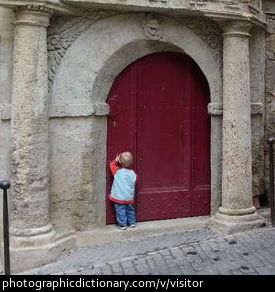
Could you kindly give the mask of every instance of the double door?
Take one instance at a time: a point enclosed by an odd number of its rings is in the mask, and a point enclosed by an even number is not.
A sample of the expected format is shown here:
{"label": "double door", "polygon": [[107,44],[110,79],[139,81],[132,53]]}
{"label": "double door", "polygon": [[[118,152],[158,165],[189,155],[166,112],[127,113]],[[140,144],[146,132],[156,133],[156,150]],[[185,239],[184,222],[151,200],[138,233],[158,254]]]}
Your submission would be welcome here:
{"label": "double door", "polygon": [[[118,152],[129,151],[133,154],[134,159],[133,168],[138,176],[136,193],[137,215],[138,221],[144,221],[205,215],[209,214],[210,204],[210,120],[207,110],[209,99],[209,91],[207,81],[198,67],[188,56],[178,53],[167,52],[153,54],[142,58],[131,64],[118,76],[111,89],[107,101],[110,107],[110,114],[108,118],[107,163],[115,157]],[[107,223],[115,222],[112,203],[107,199]],[[110,192],[112,177],[107,164],[107,197]]]}

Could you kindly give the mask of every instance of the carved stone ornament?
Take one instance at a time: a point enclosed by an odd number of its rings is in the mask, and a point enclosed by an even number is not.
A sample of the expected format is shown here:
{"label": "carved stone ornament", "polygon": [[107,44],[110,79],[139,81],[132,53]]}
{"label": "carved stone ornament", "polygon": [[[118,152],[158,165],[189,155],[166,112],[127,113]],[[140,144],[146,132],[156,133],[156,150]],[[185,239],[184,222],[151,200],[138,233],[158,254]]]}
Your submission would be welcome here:
{"label": "carved stone ornament", "polygon": [[236,0],[226,0],[225,3],[225,8],[236,9],[240,9],[239,4],[240,1]]}
{"label": "carved stone ornament", "polygon": [[143,26],[144,32],[147,37],[148,38],[154,40],[162,40],[164,36],[163,26],[162,23],[161,19],[152,14],[147,14],[145,17],[144,25]]}
{"label": "carved stone ornament", "polygon": [[206,6],[207,4],[207,0],[190,0],[190,5],[193,6]]}
{"label": "carved stone ornament", "polygon": [[249,9],[252,15],[256,16],[257,15],[260,13],[260,10],[257,8],[253,6],[249,6]]}
{"label": "carved stone ornament", "polygon": [[184,17],[181,21],[181,23],[185,26],[190,29],[204,41],[209,48],[217,63],[219,63],[220,70],[222,71],[223,61],[222,63],[223,50],[223,46],[222,31],[219,25],[215,22],[208,19],[197,18],[193,17]]}
{"label": "carved stone ornament", "polygon": [[15,9],[15,11],[29,11],[45,13],[52,15],[53,13],[53,9],[50,8],[43,5],[22,5],[24,6],[20,6]]}
{"label": "carved stone ornament", "polygon": [[163,3],[168,3],[169,0],[149,0],[149,2]]}
{"label": "carved stone ornament", "polygon": [[54,19],[48,31],[48,39],[49,69],[49,92],[51,93],[55,73],[59,65],[67,50],[72,44],[86,29],[99,20],[112,15],[115,15],[115,12],[111,12],[98,10],[84,12],[82,17],[78,17],[70,19],[61,16]]}
{"label": "carved stone ornament", "polygon": [[252,26],[252,25],[250,22],[246,21],[228,21],[220,24],[223,30],[223,36],[230,35],[240,35],[250,37],[250,36],[249,32]]}

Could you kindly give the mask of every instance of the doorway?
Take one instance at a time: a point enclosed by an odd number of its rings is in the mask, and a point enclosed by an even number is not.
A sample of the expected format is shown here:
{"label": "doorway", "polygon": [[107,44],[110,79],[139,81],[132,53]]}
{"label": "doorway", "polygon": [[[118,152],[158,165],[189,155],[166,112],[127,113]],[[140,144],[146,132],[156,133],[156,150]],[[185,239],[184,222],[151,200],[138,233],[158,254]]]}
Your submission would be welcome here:
{"label": "doorway", "polygon": [[[137,221],[146,221],[208,215],[210,210],[211,189],[210,184],[210,117],[207,111],[210,95],[207,81],[200,69],[192,59],[186,55],[172,52],[163,52],[149,55],[137,60],[122,71],[115,81],[109,93],[107,101],[110,107],[110,113],[107,124],[107,164],[119,153],[125,151],[130,151],[134,157],[133,167],[139,177],[137,185],[136,199],[137,205]],[[114,223],[115,219],[112,203],[106,198],[107,214],[107,224]],[[107,165],[107,196],[111,190],[112,176]]]}

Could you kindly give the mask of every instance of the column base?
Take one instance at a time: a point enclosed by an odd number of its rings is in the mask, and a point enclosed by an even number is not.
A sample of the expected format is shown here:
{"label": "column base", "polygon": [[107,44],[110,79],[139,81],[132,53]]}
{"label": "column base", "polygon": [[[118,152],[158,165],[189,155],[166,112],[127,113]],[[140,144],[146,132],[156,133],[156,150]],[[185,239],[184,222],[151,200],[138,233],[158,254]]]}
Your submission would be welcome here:
{"label": "column base", "polygon": [[[13,274],[33,269],[57,260],[60,255],[70,250],[75,247],[76,241],[74,233],[69,232],[61,234],[57,234],[56,232],[51,229],[47,230],[49,231],[37,234],[37,230],[33,230],[28,237],[22,235],[18,236],[11,234],[10,243],[10,259],[11,273]],[[35,235],[31,234],[34,233]]]}
{"label": "column base", "polygon": [[245,209],[235,210],[226,209],[221,207],[218,212],[215,216],[211,218],[209,223],[212,228],[217,230],[223,233],[229,234],[237,232],[250,230],[252,229],[266,226],[265,220],[257,213],[255,208],[253,207]]}
{"label": "column base", "polygon": [[17,247],[24,247],[36,245],[45,244],[53,241],[56,235],[56,233],[53,229],[52,224],[48,224],[43,226],[35,228],[22,228],[10,227],[11,243],[12,246]]}

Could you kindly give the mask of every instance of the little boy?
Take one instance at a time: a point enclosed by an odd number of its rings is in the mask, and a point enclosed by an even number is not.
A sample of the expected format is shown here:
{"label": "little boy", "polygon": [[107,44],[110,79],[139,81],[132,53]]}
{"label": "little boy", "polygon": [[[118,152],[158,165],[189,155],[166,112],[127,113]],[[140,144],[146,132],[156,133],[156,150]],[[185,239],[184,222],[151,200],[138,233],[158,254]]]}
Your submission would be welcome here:
{"label": "little boy", "polygon": [[[136,220],[134,202],[135,189],[135,185],[137,177],[136,173],[130,168],[133,162],[132,156],[130,152],[123,152],[116,157],[110,164],[110,168],[114,178],[109,199],[114,202],[117,224],[118,228],[122,230],[127,230],[127,223],[131,229],[136,226]],[[118,164],[121,166],[119,168]]]}

